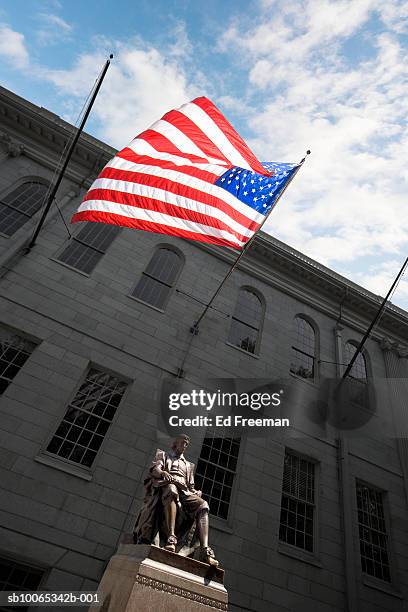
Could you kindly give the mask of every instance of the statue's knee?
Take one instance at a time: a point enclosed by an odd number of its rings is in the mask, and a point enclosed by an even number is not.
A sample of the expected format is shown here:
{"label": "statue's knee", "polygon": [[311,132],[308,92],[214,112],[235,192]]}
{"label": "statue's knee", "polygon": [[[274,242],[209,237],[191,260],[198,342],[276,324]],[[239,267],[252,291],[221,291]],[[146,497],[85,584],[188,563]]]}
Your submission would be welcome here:
{"label": "statue's knee", "polygon": [[209,514],[209,506],[207,502],[204,499],[198,512],[198,515]]}
{"label": "statue's knee", "polygon": [[162,503],[164,506],[168,505],[172,502],[173,502],[177,503],[178,499],[178,491],[176,486],[172,484],[168,484],[163,488],[162,495]]}

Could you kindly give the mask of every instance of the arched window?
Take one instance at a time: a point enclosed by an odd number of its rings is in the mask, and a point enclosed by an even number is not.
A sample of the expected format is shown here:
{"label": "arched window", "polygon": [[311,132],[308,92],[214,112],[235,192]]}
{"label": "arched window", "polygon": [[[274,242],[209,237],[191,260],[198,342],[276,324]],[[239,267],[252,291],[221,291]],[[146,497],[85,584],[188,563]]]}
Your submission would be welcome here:
{"label": "arched window", "polygon": [[176,252],[170,248],[160,247],[154,254],[131,295],[136,298],[161,310],[165,308],[167,301],[181,271],[183,264],[182,257]]}
{"label": "arched window", "polygon": [[118,226],[95,222],[86,222],[78,232],[67,241],[57,258],[61,262],[70,267],[86,274],[90,274],[106,252],[111,244],[123,229]]}
{"label": "arched window", "polygon": [[310,323],[300,316],[296,316],[294,320],[294,331],[291,355],[290,372],[307,379],[313,379],[316,373],[315,362],[316,357],[315,352],[315,331]]}
{"label": "arched window", "polygon": [[238,298],[231,324],[228,341],[238,347],[248,352],[253,354],[259,350],[262,323],[263,319],[263,305],[261,300],[255,292],[248,288],[241,288],[239,292]]}
{"label": "arched window", "polygon": [[[366,360],[364,355],[361,351],[357,357],[350,372],[349,376],[363,383],[366,383],[367,377],[367,371]],[[349,364],[356,351],[357,347],[351,342],[346,342],[345,348],[344,363]]]}
{"label": "arched window", "polygon": [[48,190],[48,186],[38,181],[32,180],[23,183],[14,189],[2,198],[0,202],[0,232],[10,237],[27,222],[41,207],[44,202],[46,194]]}

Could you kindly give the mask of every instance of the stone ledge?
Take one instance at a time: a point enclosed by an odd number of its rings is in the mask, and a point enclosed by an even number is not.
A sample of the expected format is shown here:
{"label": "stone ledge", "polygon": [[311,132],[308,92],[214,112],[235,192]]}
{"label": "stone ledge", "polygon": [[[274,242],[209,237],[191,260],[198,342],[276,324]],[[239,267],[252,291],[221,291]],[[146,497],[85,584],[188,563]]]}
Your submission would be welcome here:
{"label": "stone ledge", "polygon": [[117,554],[133,558],[139,560],[149,559],[156,562],[161,563],[173,568],[184,571],[201,578],[205,580],[216,582],[223,585],[224,583],[224,570],[220,568],[214,568],[203,562],[171,552],[159,547],[152,545],[137,545],[123,542],[119,546]]}
{"label": "stone ledge", "polygon": [[117,552],[111,559],[99,585],[98,591],[102,599],[101,606],[91,608],[93,612],[159,612],[201,612],[218,610],[228,612],[228,595],[223,583],[224,571],[219,568],[214,568],[197,560],[182,556],[152,545],[138,545],[127,543],[121,543]]}

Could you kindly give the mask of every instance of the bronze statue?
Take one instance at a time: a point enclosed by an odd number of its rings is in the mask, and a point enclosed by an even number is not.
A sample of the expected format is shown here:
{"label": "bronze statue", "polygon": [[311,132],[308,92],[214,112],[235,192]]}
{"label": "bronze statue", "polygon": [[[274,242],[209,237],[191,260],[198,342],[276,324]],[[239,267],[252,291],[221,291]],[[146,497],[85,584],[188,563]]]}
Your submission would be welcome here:
{"label": "bronze statue", "polygon": [[208,519],[209,509],[208,503],[201,497],[201,492],[194,489],[194,465],[185,459],[184,452],[190,442],[190,438],[184,434],[177,437],[173,442],[171,452],[166,452],[158,449],[155,458],[149,471],[149,475],[144,482],[146,492],[143,506],[137,518],[134,533],[134,542],[140,544],[155,544],[163,546],[167,551],[191,554],[197,546],[197,535],[200,548],[198,559],[214,566],[218,565],[213,551],[208,544],[209,523]]}

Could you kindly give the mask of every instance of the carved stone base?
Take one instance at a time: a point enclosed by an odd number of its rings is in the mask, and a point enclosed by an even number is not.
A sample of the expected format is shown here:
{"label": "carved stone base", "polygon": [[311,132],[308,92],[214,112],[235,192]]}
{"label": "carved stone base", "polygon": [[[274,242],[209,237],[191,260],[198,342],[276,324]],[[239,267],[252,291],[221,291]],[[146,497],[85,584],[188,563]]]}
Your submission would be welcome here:
{"label": "carved stone base", "polygon": [[104,599],[100,607],[93,607],[89,610],[103,612],[202,612],[228,609],[228,595],[223,583],[224,571],[219,568],[213,568],[206,564],[151,545],[121,544],[117,553],[111,559],[99,585],[98,591]]}

